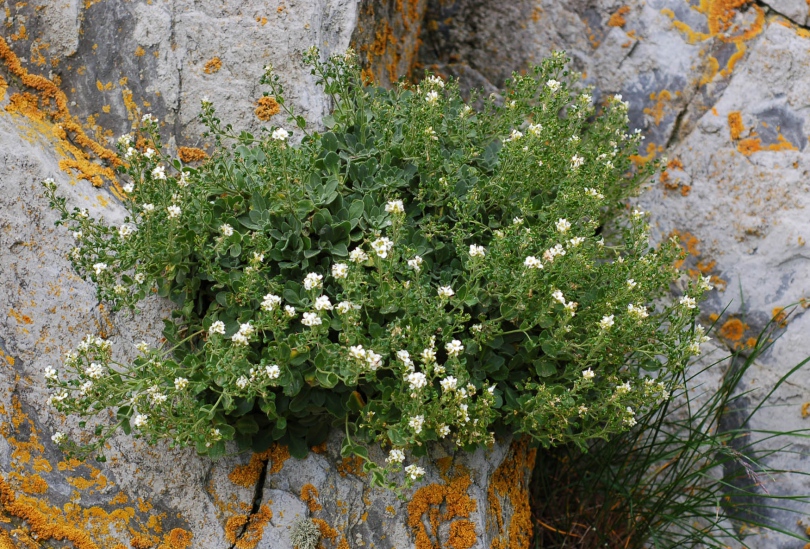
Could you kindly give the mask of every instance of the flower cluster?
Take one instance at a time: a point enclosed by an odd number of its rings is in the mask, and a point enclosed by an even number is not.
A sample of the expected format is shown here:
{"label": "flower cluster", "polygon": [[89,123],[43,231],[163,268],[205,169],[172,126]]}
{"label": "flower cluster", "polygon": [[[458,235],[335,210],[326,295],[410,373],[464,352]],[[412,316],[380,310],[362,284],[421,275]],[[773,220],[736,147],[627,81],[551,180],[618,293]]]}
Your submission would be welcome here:
{"label": "flower cluster", "polygon": [[[463,102],[456,82],[430,76],[414,89],[367,90],[351,54],[322,61],[313,50],[304,55],[336,105],[326,130],[293,141],[289,129],[269,127],[259,136],[234,136],[219,121],[210,102],[202,103],[202,116],[218,152],[192,169],[170,155],[151,116],[139,135],[118,140],[124,161],[126,220],[113,228],[79,210],[71,211],[50,182],[47,193],[77,240],[70,256],[78,272],[97,284],[99,297],[115,309],[132,308],[154,293],[177,304],[160,346],[139,345],[136,359],[115,363],[106,340],[86,338],[60,368],[46,368],[51,403],[61,411],[89,417],[111,406],[116,419],[101,439],[119,428],[152,441],[164,438],[212,456],[222,455],[228,440],[264,448],[271,436],[299,456],[324,440],[332,423],[340,423],[349,434],[344,451],[369,459],[362,445],[376,442],[390,450],[385,464],[365,464],[405,473],[406,483],[418,480],[425,472],[412,462],[431,441],[445,440],[465,449],[490,444],[499,430],[525,433],[541,444],[579,443],[631,429],[638,414],[666,399],[664,389],[645,381],[645,371],[678,371],[698,350],[706,334],[693,324],[707,281],[693,282],[674,304],[661,299],[676,277],[677,246],[671,241],[652,251],[643,213],[622,216],[629,193],[656,163],[636,169],[630,159],[640,145],[640,136],[626,133],[627,107],[615,99],[599,113],[566,71],[564,57],[557,54],[528,75],[516,75],[507,85],[502,106],[489,97],[480,111]],[[282,99],[281,81],[269,68],[262,80],[305,134],[307,126]]]}

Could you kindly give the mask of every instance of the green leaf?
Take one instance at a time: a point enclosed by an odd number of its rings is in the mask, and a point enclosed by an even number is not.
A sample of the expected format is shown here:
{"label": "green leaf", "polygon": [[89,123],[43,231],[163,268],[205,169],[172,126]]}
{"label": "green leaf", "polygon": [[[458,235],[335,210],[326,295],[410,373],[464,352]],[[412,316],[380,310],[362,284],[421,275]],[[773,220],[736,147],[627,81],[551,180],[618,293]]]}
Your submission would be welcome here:
{"label": "green leaf", "polygon": [[234,424],[235,429],[240,433],[245,434],[254,434],[259,432],[259,427],[257,423],[253,417],[248,415],[239,418]]}

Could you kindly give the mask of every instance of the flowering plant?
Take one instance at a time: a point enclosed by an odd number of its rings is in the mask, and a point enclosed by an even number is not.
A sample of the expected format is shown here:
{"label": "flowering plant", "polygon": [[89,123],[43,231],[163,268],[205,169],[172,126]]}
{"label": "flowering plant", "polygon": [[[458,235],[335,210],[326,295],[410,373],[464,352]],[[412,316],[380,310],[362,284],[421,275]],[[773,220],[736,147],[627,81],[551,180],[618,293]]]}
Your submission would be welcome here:
{"label": "flowering plant", "polygon": [[[641,136],[626,134],[628,105],[615,96],[598,113],[589,94],[572,90],[564,56],[556,54],[526,76],[514,75],[501,98],[478,99],[480,110],[463,101],[456,83],[432,75],[413,88],[403,83],[391,91],[365,85],[351,54],[321,61],[312,49],[306,59],[334,104],[334,113],[323,120],[326,131],[312,133],[284,102],[282,86],[270,67],[262,79],[302,136],[295,145],[288,130],[272,126],[259,138],[221,126],[211,103],[203,100],[201,116],[215,142],[215,155],[196,168],[168,156],[154,119],[145,116],[140,140],[124,135],[118,144],[125,161],[127,221],[115,228],[68,208],[49,182],[46,193],[78,240],[70,255],[77,271],[97,285],[99,297],[115,309],[132,308],[154,292],[178,305],[165,324],[165,346],[141,345],[133,362],[115,362],[109,343],[91,336],[65,359],[66,372],[47,371],[58,410],[87,417],[113,407],[117,422],[97,429],[100,441],[119,428],[152,441],[164,438],[212,456],[223,455],[228,439],[259,451],[280,440],[298,457],[323,441],[335,424],[346,429],[344,455],[362,455],[380,482],[385,471],[370,461],[364,443],[377,442],[390,449],[385,470],[400,470],[408,452],[423,456],[427,442],[448,439],[465,449],[491,443],[498,432],[524,433],[543,445],[585,442],[630,429],[637,414],[667,398],[666,389],[646,374],[661,369],[680,370],[704,337],[694,321],[705,282],[687,284],[686,295],[674,305],[655,302],[679,276],[672,266],[679,252],[671,241],[651,250],[643,213],[622,216],[624,201],[653,168],[635,170],[629,159]],[[413,463],[406,468],[406,481],[418,479],[423,470]]]}

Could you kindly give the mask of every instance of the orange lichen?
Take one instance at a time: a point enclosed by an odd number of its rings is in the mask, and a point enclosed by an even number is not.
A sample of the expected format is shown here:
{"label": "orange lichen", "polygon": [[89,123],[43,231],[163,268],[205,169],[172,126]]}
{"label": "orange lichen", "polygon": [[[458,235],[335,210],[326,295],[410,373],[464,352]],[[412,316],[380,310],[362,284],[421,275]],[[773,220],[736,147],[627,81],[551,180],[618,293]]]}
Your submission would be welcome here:
{"label": "orange lichen", "polygon": [[12,541],[7,531],[3,529],[0,529],[0,549],[18,549]]}
{"label": "orange lichen", "polygon": [[802,419],[803,418],[807,418],[810,414],[810,402],[806,402],[802,405],[801,410]]}
{"label": "orange lichen", "polygon": [[19,323],[26,324],[32,324],[33,320],[28,316],[18,312],[10,307],[8,315],[13,318]]}
{"label": "orange lichen", "polygon": [[663,152],[663,146],[658,146],[654,143],[648,143],[646,150],[646,155],[642,155],[638,154],[630,155],[630,159],[636,166],[642,167],[654,159],[657,153]]}
{"label": "orange lichen", "polygon": [[657,127],[663,120],[667,104],[672,100],[672,94],[667,90],[662,90],[657,94],[654,92],[649,95],[650,99],[655,102],[653,106],[643,110],[644,113],[652,117],[655,124]]}
{"label": "orange lichen", "polygon": [[237,515],[229,518],[226,524],[225,531],[226,539],[237,549],[254,549],[262,539],[263,535],[264,529],[269,522],[273,515],[271,509],[266,505],[262,505],[256,513],[251,515]]}
{"label": "orange lichen", "polygon": [[178,151],[178,158],[185,163],[190,163],[205,160],[207,157],[207,153],[200,149],[192,147],[179,147],[177,153]]}
{"label": "orange lichen", "polygon": [[48,489],[48,483],[38,475],[32,475],[23,478],[19,487],[25,492],[31,494],[38,494],[45,493]]}
{"label": "orange lichen", "polygon": [[454,549],[468,549],[474,545],[477,540],[474,523],[466,520],[459,520],[451,524],[449,536],[447,544]]}
{"label": "orange lichen", "polygon": [[[9,47],[6,41],[0,36],[0,56],[10,73],[21,80],[23,85],[37,92],[39,101],[42,106],[49,106],[53,104],[53,108],[46,112],[47,116],[57,123],[53,130],[53,135],[58,139],[63,150],[74,157],[60,161],[60,168],[69,172],[77,172],[80,179],[85,179],[97,186],[103,185],[102,175],[117,185],[114,170],[109,167],[101,166],[91,161],[88,151],[114,168],[120,165],[121,161],[114,152],[107,149],[86,135],[80,124],[74,120],[67,107],[67,97],[52,81],[42,76],[30,74],[21,64],[19,59]],[[41,116],[32,114],[32,120],[42,120]],[[68,141],[68,132],[72,138]]]}
{"label": "orange lichen", "polygon": [[720,328],[718,332],[721,337],[735,343],[740,341],[743,336],[745,331],[749,327],[737,318],[731,318],[724,323]]}
{"label": "orange lichen", "polygon": [[745,129],[743,123],[741,113],[738,111],[733,111],[728,114],[728,122],[730,134],[731,139],[736,141],[740,138]]}
{"label": "orange lichen", "polygon": [[327,449],[327,442],[325,441],[319,445],[311,447],[311,451],[316,454],[322,454],[326,453]]}
{"label": "orange lichen", "polygon": [[[338,532],[327,523],[323,520],[318,518],[311,518],[312,522],[319,528],[322,540],[326,539],[330,541],[334,541],[338,537]],[[323,542],[318,545],[319,549],[323,549]]]}
{"label": "orange lichen", "polygon": [[256,101],[257,106],[254,112],[257,118],[262,121],[268,121],[273,116],[280,112],[280,105],[272,96],[263,96]]}
{"label": "orange lichen", "polygon": [[749,138],[740,140],[737,146],[737,150],[745,156],[749,156],[755,152],[766,151],[798,150],[796,146],[789,141],[780,133],[777,136],[777,141],[766,146],[763,146],[760,139],[756,137]]}
{"label": "orange lichen", "polygon": [[[488,489],[488,502],[491,516],[495,516],[497,523],[497,536],[491,544],[491,549],[527,549],[531,541],[533,528],[529,499],[528,486],[530,473],[534,466],[536,450],[530,450],[526,438],[513,442],[507,455],[491,477]],[[511,507],[511,518],[508,527],[504,528],[502,512],[505,506]]]}
{"label": "orange lichen", "polygon": [[[469,518],[472,512],[476,510],[478,504],[466,494],[471,482],[468,470],[460,470],[459,474],[444,484],[435,483],[421,488],[416,491],[408,505],[408,516],[407,523],[414,535],[416,549],[436,549],[441,546],[438,539],[440,524],[458,518],[462,519]],[[460,522],[473,526],[469,521],[461,521],[457,520],[450,524],[451,538],[459,547],[467,548],[475,543],[475,529],[462,525],[452,528]],[[430,526],[430,533],[425,523],[425,519]],[[470,534],[472,538],[470,545],[463,545],[470,541]],[[453,532],[457,534],[454,539]]]}
{"label": "orange lichen", "polygon": [[626,24],[626,20],[624,16],[630,11],[630,6],[621,6],[617,11],[612,14],[608,21],[607,25],[611,27],[622,27]]}
{"label": "orange lichen", "polygon": [[214,57],[207,61],[204,65],[203,72],[206,74],[213,74],[219,71],[222,67],[222,60],[218,57]]}
{"label": "orange lichen", "polygon": [[175,528],[165,535],[161,543],[157,549],[188,549],[191,545],[191,541],[193,537],[193,534],[181,528]]}
{"label": "orange lichen", "polygon": [[364,459],[358,456],[343,458],[341,462],[336,467],[339,474],[344,477],[348,474],[350,474],[361,477],[365,477],[366,473],[363,471]]}
{"label": "orange lichen", "polygon": [[249,463],[245,465],[237,465],[234,469],[228,476],[229,480],[234,484],[246,488],[253,488],[258,481],[260,477],[262,469],[269,456],[269,450],[264,452],[252,454]]}
{"label": "orange lichen", "polygon": [[782,307],[774,307],[772,310],[772,319],[778,326],[783,328],[787,326],[788,312]]}
{"label": "orange lichen", "polygon": [[300,491],[300,498],[308,507],[311,512],[316,512],[322,509],[322,506],[319,504],[317,499],[319,494],[317,488],[310,484],[305,484]]}
{"label": "orange lichen", "polygon": [[289,450],[287,446],[275,443],[266,451],[269,458],[269,463],[268,474],[275,474],[281,471],[286,460],[290,458]]}

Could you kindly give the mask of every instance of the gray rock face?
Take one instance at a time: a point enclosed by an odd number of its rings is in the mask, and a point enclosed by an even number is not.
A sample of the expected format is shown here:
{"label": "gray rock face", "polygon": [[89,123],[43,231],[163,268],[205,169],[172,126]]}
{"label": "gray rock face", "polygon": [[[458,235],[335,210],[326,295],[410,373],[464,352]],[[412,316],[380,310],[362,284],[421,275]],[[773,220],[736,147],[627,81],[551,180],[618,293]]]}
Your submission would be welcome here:
{"label": "gray rock face", "polygon": [[[384,84],[422,68],[461,78],[462,85],[495,92],[506,77],[557,49],[565,49],[598,99],[618,92],[631,103],[631,124],[647,137],[638,162],[667,155],[667,168],[639,199],[660,239],[676,233],[691,254],[684,264],[691,273],[712,276],[718,288],[703,306],[708,317],[730,306],[716,336],[727,348],[743,348],[785,305],[800,304],[786,320],[781,336],[745,379],[746,388],[761,392],[810,353],[808,305],[810,272],[807,147],[810,33],[806,30],[810,8],[804,0],[741,2],[669,0],[513,0],[321,0],[262,2],[255,0],[89,0],[34,1],[8,4],[2,35],[30,73],[52,78],[66,95],[65,108],[83,124],[88,135],[106,147],[145,113],[158,115],[165,136],[177,145],[206,146],[196,119],[201,97],[210,97],[224,121],[251,133],[268,124],[287,124],[282,113],[263,123],[254,116],[262,67],[271,63],[285,84],[288,100],[314,125],[330,107],[300,62],[302,50],[317,44],[325,54],[342,51],[352,42],[376,82]],[[475,501],[462,517],[455,509],[437,528],[442,547],[506,547],[505,536],[523,544],[525,490],[527,458],[516,446],[518,467],[505,446],[440,462],[446,449],[436,448],[430,476],[411,497],[424,505],[416,508],[368,488],[368,481],[338,457],[336,441],[304,461],[286,460],[280,448],[264,456],[238,456],[211,464],[188,451],[148,447],[125,436],[112,440],[106,466],[67,463],[48,439],[56,428],[79,436],[81,429],[48,411],[41,372],[89,332],[108,334],[122,354],[140,339],[158,340],[163,305],[155,301],[140,318],[110,317],[95,301],[93,288],[76,278],[63,254],[71,247],[69,234],[53,227],[54,218],[40,195],[38,180],[53,176],[71,204],[112,220],[122,217],[113,190],[97,189],[64,173],[65,162],[93,171],[98,153],[90,153],[53,100],[32,102],[37,82],[25,81],[4,52],[0,77],[0,302],[0,456],[2,511],[14,521],[0,525],[0,547],[11,528],[18,539],[67,539],[79,547],[110,547],[136,539],[143,547],[287,547],[288,530],[299,517],[320,518],[327,547],[423,547],[435,538],[429,508],[447,512],[456,494]],[[803,404],[810,399],[805,375],[799,374],[779,389],[754,420],[753,429],[804,428]],[[767,485],[773,493],[810,493],[808,481],[787,476]],[[784,452],[769,462],[774,466],[807,470],[803,456]],[[759,547],[792,547],[797,542],[769,537]],[[794,517],[774,515],[789,530],[800,533]],[[497,520],[498,507],[513,514]]]}

